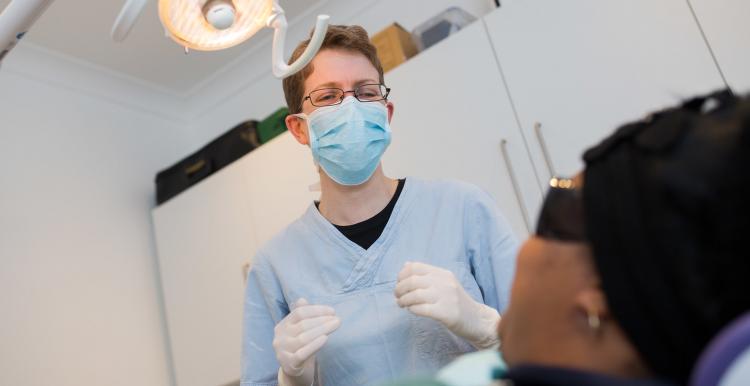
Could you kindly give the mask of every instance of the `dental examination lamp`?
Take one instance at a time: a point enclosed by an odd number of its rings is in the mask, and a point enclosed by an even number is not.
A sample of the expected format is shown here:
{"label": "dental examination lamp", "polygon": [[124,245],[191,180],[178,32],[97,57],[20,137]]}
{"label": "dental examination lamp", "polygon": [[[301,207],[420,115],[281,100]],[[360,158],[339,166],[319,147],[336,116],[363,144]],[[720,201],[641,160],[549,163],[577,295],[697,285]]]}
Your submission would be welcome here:
{"label": "dental examination lamp", "polygon": [[[273,74],[279,78],[287,77],[300,70],[310,62],[322,44],[327,28],[329,16],[325,15],[318,16],[316,26],[309,46],[295,63],[287,65],[283,58],[287,24],[285,14],[277,0],[158,0],[159,16],[169,36],[180,45],[188,49],[207,51],[224,49],[238,44],[246,40],[263,27],[274,28],[272,55],[272,64]],[[116,41],[124,40],[148,0],[128,0],[119,15],[112,30],[112,38]]]}
{"label": "dental examination lamp", "polygon": [[[187,50],[214,51],[234,46],[245,41],[264,27],[274,28],[272,52],[272,72],[278,78],[283,78],[298,72],[310,62],[319,49],[325,36],[329,19],[328,15],[319,15],[314,32],[309,45],[300,57],[294,63],[287,65],[284,59],[284,44],[288,25],[284,11],[276,0],[158,0],[158,9],[161,22],[169,37]],[[53,0],[13,0],[0,15],[0,39],[5,55],[11,49]],[[137,20],[143,9],[150,0],[127,0],[116,20],[111,32],[112,39],[119,42],[125,39]]]}

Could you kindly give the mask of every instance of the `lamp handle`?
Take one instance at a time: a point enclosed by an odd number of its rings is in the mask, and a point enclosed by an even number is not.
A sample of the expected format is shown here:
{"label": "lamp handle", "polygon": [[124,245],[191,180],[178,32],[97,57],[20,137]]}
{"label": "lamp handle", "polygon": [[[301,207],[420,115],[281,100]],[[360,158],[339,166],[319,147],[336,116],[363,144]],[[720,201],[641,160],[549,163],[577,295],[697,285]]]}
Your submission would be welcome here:
{"label": "lamp handle", "polygon": [[309,44],[301,55],[294,63],[287,65],[284,59],[284,45],[286,38],[286,31],[288,26],[284,11],[276,2],[274,2],[272,14],[268,19],[267,26],[273,28],[274,32],[272,52],[272,70],[274,75],[278,78],[285,78],[299,71],[307,65],[313,58],[318,51],[324,40],[329,20],[329,15],[320,15],[318,16],[315,28]]}
{"label": "lamp handle", "polygon": [[506,148],[508,141],[504,138],[502,138],[500,144],[500,149],[507,172],[510,179],[514,194],[518,205],[521,212],[521,216],[523,220],[526,230],[531,234],[532,232],[529,221],[529,217],[524,203],[522,197],[514,169]]}
{"label": "lamp handle", "polygon": [[542,130],[542,124],[539,122],[535,122],[533,127],[539,144],[543,154],[544,160],[548,170],[550,178],[555,177],[556,173],[550,156]]}
{"label": "lamp handle", "polygon": [[0,62],[5,57],[10,50],[14,48],[28,30],[54,0],[15,0],[6,5],[5,8],[0,10]]}

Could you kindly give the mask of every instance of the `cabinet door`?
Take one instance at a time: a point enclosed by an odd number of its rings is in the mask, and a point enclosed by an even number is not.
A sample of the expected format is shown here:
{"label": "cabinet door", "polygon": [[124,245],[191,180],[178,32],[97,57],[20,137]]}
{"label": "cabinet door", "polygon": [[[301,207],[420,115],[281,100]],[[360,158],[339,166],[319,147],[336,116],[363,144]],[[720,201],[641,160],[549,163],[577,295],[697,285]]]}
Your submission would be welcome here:
{"label": "cabinet door", "polygon": [[746,0],[688,0],[694,10],[698,21],[702,27],[708,42],[730,87],[739,93],[744,94],[750,92],[750,25],[747,20],[750,14],[750,3]]}
{"label": "cabinet door", "polygon": [[685,0],[638,0],[616,1],[586,0],[565,1],[551,0],[511,0],[503,2],[503,6],[485,17],[490,37],[494,45],[534,163],[543,183],[551,174],[572,175],[582,168],[581,156],[584,149],[597,143],[623,123],[643,117],[648,112],[675,104],[686,98],[723,87],[721,78]]}
{"label": "cabinet door", "polygon": [[536,182],[531,165],[485,30],[481,22],[476,22],[460,32],[411,59],[386,75],[386,84],[392,88],[391,99],[396,106],[392,123],[393,136],[392,144],[384,156],[384,167],[387,174],[395,176],[413,176],[431,178],[455,178],[475,184],[491,194],[520,237],[527,236],[529,226],[535,218],[542,192]]}
{"label": "cabinet door", "polygon": [[309,147],[299,144],[289,132],[285,132],[252,152],[248,157],[251,161],[244,170],[244,178],[249,182],[250,202],[254,237],[260,247],[285,227],[301,216],[313,201],[319,199],[319,191],[311,191],[310,186],[319,182],[319,175],[313,161]]}
{"label": "cabinet door", "polygon": [[153,215],[166,315],[177,386],[223,385],[238,379],[240,370],[241,328],[243,296],[243,265],[251,262],[256,250],[284,227],[300,216],[318,194],[307,189],[319,179],[308,148],[297,143],[289,133],[284,133],[154,210]]}
{"label": "cabinet door", "polygon": [[152,213],[157,245],[159,266],[170,346],[177,386],[223,385],[238,379],[240,368],[240,351],[243,292],[242,263],[255,252],[256,244],[253,235],[250,206],[251,187],[244,172],[250,159],[244,157],[157,208]]}

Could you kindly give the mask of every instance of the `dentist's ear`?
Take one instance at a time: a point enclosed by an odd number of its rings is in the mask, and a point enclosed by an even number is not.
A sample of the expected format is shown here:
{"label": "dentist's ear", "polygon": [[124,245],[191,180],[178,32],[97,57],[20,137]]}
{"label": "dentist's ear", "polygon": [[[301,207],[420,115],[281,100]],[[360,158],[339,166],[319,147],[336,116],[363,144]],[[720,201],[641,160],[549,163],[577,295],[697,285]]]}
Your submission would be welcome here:
{"label": "dentist's ear", "polygon": [[309,145],[308,126],[306,120],[298,116],[292,115],[287,115],[285,119],[286,126],[289,131],[301,145]]}
{"label": "dentist's ear", "polygon": [[394,111],[394,105],[392,102],[388,101],[386,104],[386,105],[388,112],[388,122],[391,123],[392,118]]}

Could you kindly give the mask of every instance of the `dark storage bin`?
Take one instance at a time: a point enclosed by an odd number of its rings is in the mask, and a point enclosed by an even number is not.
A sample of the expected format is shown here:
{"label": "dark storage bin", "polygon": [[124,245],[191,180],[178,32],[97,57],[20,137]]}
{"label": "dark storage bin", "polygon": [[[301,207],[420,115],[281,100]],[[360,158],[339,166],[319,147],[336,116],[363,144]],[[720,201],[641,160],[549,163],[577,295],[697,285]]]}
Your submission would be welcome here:
{"label": "dark storage bin", "polygon": [[170,167],[159,172],[156,176],[156,198],[157,204],[161,204],[172,198],[196,183],[241,157],[260,145],[257,129],[258,121],[250,120],[237,125],[199,150]]}
{"label": "dark storage bin", "polygon": [[277,110],[265,119],[258,123],[258,137],[261,144],[265,143],[287,130],[286,126],[285,119],[289,112],[285,106]]}
{"label": "dark storage bin", "polygon": [[454,6],[448,8],[444,11],[428,20],[415,28],[412,34],[420,52],[428,48],[464,28],[476,19],[475,17],[462,9]]}
{"label": "dark storage bin", "polygon": [[254,120],[250,120],[239,124],[231,129],[226,133],[204,147],[211,161],[214,172],[233,162],[259,146],[262,142],[259,141],[258,130],[258,122]]}

